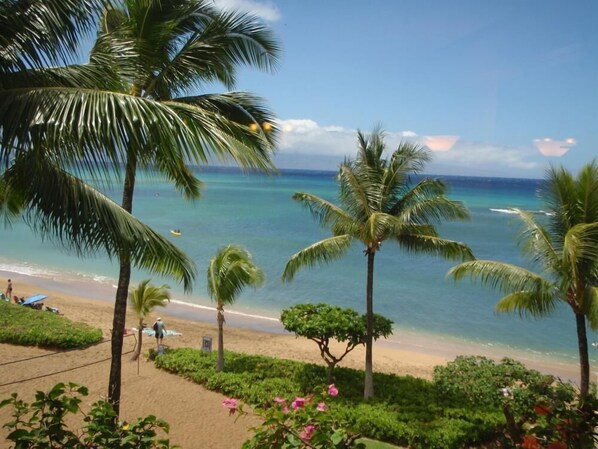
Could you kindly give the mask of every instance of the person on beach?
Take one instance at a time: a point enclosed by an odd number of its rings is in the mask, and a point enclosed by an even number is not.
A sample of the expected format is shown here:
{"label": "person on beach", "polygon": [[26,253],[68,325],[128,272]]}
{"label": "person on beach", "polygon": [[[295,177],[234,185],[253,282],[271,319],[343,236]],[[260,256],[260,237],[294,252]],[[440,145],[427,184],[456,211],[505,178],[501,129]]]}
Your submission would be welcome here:
{"label": "person on beach", "polygon": [[11,279],[8,279],[8,282],[6,291],[5,296],[10,299],[12,296],[12,294],[13,288]]}
{"label": "person on beach", "polygon": [[153,330],[155,331],[155,335],[157,346],[157,350],[159,351],[162,344],[163,338],[166,330],[165,325],[161,318],[159,316],[153,325]]}

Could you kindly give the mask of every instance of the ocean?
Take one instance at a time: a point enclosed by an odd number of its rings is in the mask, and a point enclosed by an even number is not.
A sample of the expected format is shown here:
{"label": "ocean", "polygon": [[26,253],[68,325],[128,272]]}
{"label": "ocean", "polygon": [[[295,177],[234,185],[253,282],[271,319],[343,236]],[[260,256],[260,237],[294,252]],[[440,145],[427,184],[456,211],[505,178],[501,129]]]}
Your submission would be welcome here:
{"label": "ocean", "polygon": [[[265,271],[266,281],[261,289],[245,289],[231,308],[237,312],[276,318],[285,307],[304,302],[325,302],[365,312],[366,259],[358,242],[344,258],[325,266],[300,271],[291,283],[281,283],[281,275],[288,258],[297,251],[330,234],[314,221],[308,211],[292,200],[293,193],[300,191],[312,193],[335,202],[338,190],[334,172],[283,170],[276,176],[245,174],[234,168],[200,169],[199,176],[204,184],[202,198],[194,203],[183,200],[170,184],[149,174],[138,176],[133,213],[184,250],[197,263],[198,275],[191,295],[184,294],[181,287],[172,281],[136,271],[132,284],[150,276],[155,284],[169,283],[175,301],[210,306],[206,285],[206,270],[210,258],[224,245],[240,244],[252,252],[255,262]],[[574,316],[568,308],[562,306],[549,318],[527,319],[514,315],[495,314],[494,306],[500,295],[485,287],[471,285],[467,280],[456,284],[445,276],[455,262],[419,255],[409,255],[391,242],[385,242],[375,260],[374,310],[395,321],[395,339],[402,331],[497,348],[507,354],[512,350],[544,355],[575,363],[578,358]],[[492,259],[527,265],[516,244],[520,228],[518,219],[508,209],[516,207],[543,214],[538,194],[541,180],[443,176],[450,189],[450,198],[464,202],[471,212],[470,221],[445,223],[438,227],[442,236],[469,244],[477,259]],[[0,228],[0,270],[54,279],[79,279],[91,284],[115,284],[118,273],[117,264],[100,255],[82,259],[33,234],[27,225],[19,222],[11,228]],[[590,345],[592,363],[598,362],[598,350]],[[118,201],[121,192],[116,188],[106,193]],[[170,229],[180,229],[183,234],[178,237],[170,234]],[[598,340],[598,334],[589,330],[589,341]]]}

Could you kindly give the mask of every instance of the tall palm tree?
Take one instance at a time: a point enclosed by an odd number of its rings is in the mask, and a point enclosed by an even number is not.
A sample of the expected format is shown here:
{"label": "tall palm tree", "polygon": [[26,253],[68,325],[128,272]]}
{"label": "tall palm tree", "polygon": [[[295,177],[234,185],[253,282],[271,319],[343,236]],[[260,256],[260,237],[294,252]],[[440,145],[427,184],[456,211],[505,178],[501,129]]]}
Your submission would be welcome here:
{"label": "tall palm tree", "polygon": [[138,327],[138,340],[132,360],[137,360],[141,353],[143,329],[143,322],[152,311],[157,307],[165,307],[170,300],[169,286],[164,284],[157,287],[149,284],[150,279],[146,279],[140,282],[138,286],[129,292],[129,306],[133,311],[139,320]]}
{"label": "tall palm tree", "polygon": [[216,370],[221,372],[224,367],[224,347],[223,336],[224,314],[224,306],[233,304],[240,293],[247,285],[256,288],[262,285],[264,278],[263,271],[253,263],[251,254],[244,248],[234,245],[230,245],[221,249],[210,261],[207,273],[208,291],[210,298],[216,302],[217,308],[218,338],[218,353]]}
{"label": "tall palm tree", "polygon": [[[184,163],[232,159],[247,167],[272,168],[270,157],[275,131],[270,113],[262,106],[261,100],[245,93],[172,98],[209,81],[223,81],[226,86],[233,85],[236,66],[244,63],[268,69],[275,62],[278,48],[267,31],[250,16],[216,12],[204,2],[142,0],[122,3],[124,10],[113,9],[111,0],[17,0],[0,3],[0,150],[2,197],[20,200],[30,225],[45,236],[53,237],[81,254],[102,249],[120,261],[121,270],[115,303],[112,342],[112,360],[109,383],[109,399],[119,414],[121,356],[131,264],[182,281],[188,291],[195,274],[195,265],[163,236],[152,231],[131,214],[136,167],[157,167],[187,196],[194,198],[199,195],[199,182]],[[112,167],[125,163],[123,209],[81,180],[79,174],[91,174],[102,183],[112,182]],[[88,64],[75,65],[70,57],[84,33],[93,29],[96,19],[105,6],[101,29]],[[3,205],[2,211],[14,211]]]}
{"label": "tall palm tree", "polygon": [[[151,102],[171,114],[171,119],[193,136],[196,141],[163,142],[162,133],[173,123],[158,116],[145,130],[127,135],[123,144],[124,179],[121,205],[127,211],[132,212],[136,173],[139,168],[153,168],[168,178],[187,198],[199,198],[200,182],[186,165],[191,161],[201,166],[214,159],[232,160],[245,167],[273,171],[271,159],[274,135],[273,118],[260,99],[244,92],[231,92],[220,94],[188,95],[210,82],[219,82],[228,88],[234,86],[237,67],[245,65],[268,70],[276,63],[279,47],[271,32],[251,15],[217,11],[208,0],[123,0],[122,5],[105,11],[93,55],[113,52],[113,62],[120,72],[129,74],[126,92],[143,103]],[[109,384],[109,398],[114,405],[120,396],[120,354],[122,350],[126,298],[131,272],[131,247],[123,247],[119,255],[119,278],[116,294],[112,341],[112,361]],[[115,51],[124,47],[130,52]]]}
{"label": "tall palm tree", "polygon": [[586,320],[592,329],[598,329],[598,165],[595,161],[583,167],[576,178],[564,168],[550,168],[547,172],[541,196],[550,215],[537,219],[533,214],[520,210],[516,210],[522,220],[524,229],[521,235],[522,249],[539,272],[500,261],[480,260],[463,263],[449,270],[449,275],[457,281],[466,277],[501,291],[505,296],[499,300],[496,307],[499,312],[517,312],[522,316],[541,317],[552,313],[560,302],[570,307],[575,317],[580,365],[580,392],[585,397],[589,391],[590,367],[588,351]]}
{"label": "tall palm tree", "polygon": [[464,219],[468,217],[468,212],[461,203],[449,200],[446,196],[446,186],[440,179],[423,179],[412,187],[409,175],[421,172],[430,157],[426,150],[414,144],[402,142],[387,160],[383,158],[385,147],[383,132],[376,127],[369,137],[358,131],[358,153],[355,160],[346,160],[341,166],[338,174],[339,190],[339,206],[309,193],[295,193],[293,198],[308,208],[314,217],[323,226],[331,229],[333,236],[315,243],[293,255],[287,263],[282,277],[284,281],[291,281],[299,268],[333,261],[343,256],[354,241],[362,242],[367,260],[366,304],[367,328],[364,397],[369,398],[374,396],[373,371],[373,305],[374,259],[385,240],[391,240],[410,253],[421,252],[451,258],[469,259],[474,256],[465,244],[440,238],[433,224],[443,219]]}

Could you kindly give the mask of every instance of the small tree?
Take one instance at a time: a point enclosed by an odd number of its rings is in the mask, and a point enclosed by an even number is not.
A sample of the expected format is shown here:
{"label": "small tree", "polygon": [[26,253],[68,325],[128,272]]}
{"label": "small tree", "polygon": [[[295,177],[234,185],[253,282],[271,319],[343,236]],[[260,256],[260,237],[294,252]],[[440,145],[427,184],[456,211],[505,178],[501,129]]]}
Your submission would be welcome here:
{"label": "small tree", "polygon": [[251,254],[245,249],[236,245],[229,245],[219,250],[210,261],[207,272],[208,290],[209,296],[217,303],[218,344],[217,371],[222,371],[224,364],[223,332],[224,316],[224,305],[233,304],[243,288],[249,285],[257,288],[263,283],[264,279],[263,271],[253,263]]}
{"label": "small tree", "polygon": [[[281,320],[286,330],[294,333],[298,336],[305,337],[317,343],[321,356],[328,366],[328,381],[332,382],[333,369],[350,352],[358,345],[365,345],[367,334],[367,317],[350,308],[342,308],[321,303],[316,305],[310,304],[300,304],[284,310],[281,315]],[[376,340],[381,337],[387,338],[392,332],[392,321],[378,314],[374,314],[373,339]],[[346,344],[344,351],[340,356],[333,355],[330,348],[330,339]]]}
{"label": "small tree", "polygon": [[147,279],[140,282],[137,288],[131,289],[129,293],[129,307],[132,309],[139,320],[138,329],[138,340],[132,360],[137,360],[140,354],[142,345],[143,325],[144,319],[157,307],[165,307],[170,298],[169,286],[164,284],[158,287],[153,286],[149,284],[150,280]]}

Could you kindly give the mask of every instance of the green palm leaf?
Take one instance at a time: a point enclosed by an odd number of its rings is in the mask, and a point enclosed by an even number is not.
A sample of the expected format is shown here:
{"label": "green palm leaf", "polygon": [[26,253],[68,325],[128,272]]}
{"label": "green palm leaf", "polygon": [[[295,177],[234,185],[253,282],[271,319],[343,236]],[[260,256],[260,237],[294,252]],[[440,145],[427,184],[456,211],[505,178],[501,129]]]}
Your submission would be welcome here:
{"label": "green palm leaf", "polygon": [[[99,192],[72,175],[46,160],[42,160],[38,157],[28,157],[21,155],[4,175],[6,184],[20,194],[27,208],[27,222],[43,236],[56,240],[81,255],[102,249],[111,257],[117,258],[124,249],[131,251],[131,257],[134,264],[139,267],[158,274],[171,276],[182,282],[186,290],[190,290],[195,274],[195,267],[192,261],[164,237],[158,234]],[[31,178],[36,179],[35,183],[28,182]]]}
{"label": "green palm leaf", "polygon": [[291,281],[298,270],[303,267],[311,267],[323,263],[329,263],[342,257],[351,245],[353,240],[350,235],[339,235],[317,242],[298,252],[290,258],[286,265],[281,279],[286,282]]}

